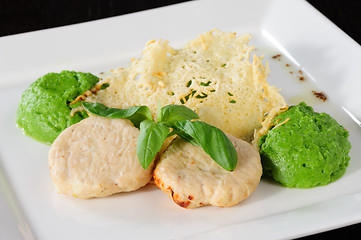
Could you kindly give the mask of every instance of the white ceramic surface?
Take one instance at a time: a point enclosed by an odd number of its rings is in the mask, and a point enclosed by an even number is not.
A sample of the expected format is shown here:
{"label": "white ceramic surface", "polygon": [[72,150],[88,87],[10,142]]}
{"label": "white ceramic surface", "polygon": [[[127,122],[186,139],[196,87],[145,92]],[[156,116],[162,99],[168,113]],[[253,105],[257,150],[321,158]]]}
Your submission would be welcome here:
{"label": "white ceramic surface", "polygon": [[[0,188],[1,192],[0,203],[0,238],[27,239],[149,239],[228,239],[242,236],[246,239],[275,239],[297,237],[361,221],[361,164],[360,160],[361,129],[356,122],[361,118],[361,110],[356,106],[361,100],[358,90],[360,85],[361,73],[358,69],[358,62],[361,57],[361,47],[304,1],[269,0],[245,1],[227,1],[210,0],[191,2],[92,22],[0,38]],[[58,72],[65,69],[97,73],[114,68],[128,66],[131,57],[139,56],[145,43],[151,39],[169,39],[172,46],[179,47],[200,34],[213,28],[240,33],[250,33],[254,36],[250,44],[257,46],[256,54],[265,56],[264,60],[269,62],[271,71],[269,82],[279,88],[290,105],[304,100],[318,111],[328,112],[349,130],[352,145],[350,165],[345,175],[339,180],[326,186],[309,189],[287,189],[272,182],[263,180],[252,196],[235,207],[229,208],[206,207],[190,210],[183,209],[177,206],[164,194],[153,186],[148,186],[137,192],[116,195],[101,199],[84,200],[58,194],[50,179],[47,161],[47,152],[49,147],[24,136],[15,125],[16,108],[22,93],[31,82],[48,72]],[[324,91],[329,98],[325,103],[312,95],[311,90]],[[271,58],[277,54],[281,54],[281,58]],[[306,80],[300,81],[302,75]]]}

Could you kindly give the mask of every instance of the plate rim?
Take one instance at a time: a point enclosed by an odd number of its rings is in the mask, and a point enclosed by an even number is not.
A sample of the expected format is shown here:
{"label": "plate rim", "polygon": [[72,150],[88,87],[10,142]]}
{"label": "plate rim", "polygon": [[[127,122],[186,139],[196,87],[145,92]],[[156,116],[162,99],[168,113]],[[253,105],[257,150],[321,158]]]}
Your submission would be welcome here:
{"label": "plate rim", "polygon": [[[72,25],[58,27],[49,29],[33,31],[34,32],[23,33],[6,36],[0,38],[0,43],[4,39],[18,38],[19,36],[23,39],[23,36],[27,36],[30,34],[36,34],[41,32],[41,34],[50,32],[59,29],[67,29],[72,26],[81,27],[85,25],[90,25],[95,23],[98,24],[103,21],[105,21],[110,18],[101,19],[83,23],[72,24]],[[298,1],[298,2],[315,10],[311,11],[316,11],[319,17],[326,19],[332,27],[332,28],[337,30],[341,34],[344,39],[352,44],[356,43],[360,51],[361,47],[350,37],[324,16],[315,9],[314,9],[312,5],[305,1]],[[350,217],[350,219],[342,219],[344,220],[339,227],[345,226],[352,223],[361,222],[361,218],[355,220],[354,217]],[[171,7],[178,7],[175,5],[165,6],[163,7],[147,10],[134,13],[126,14],[127,15],[142,14],[146,12],[158,11],[159,9],[163,9]],[[339,197],[335,199],[324,201],[332,203],[334,201],[339,201],[336,199],[345,198],[358,199],[360,193],[356,193],[348,196]],[[111,17],[111,19],[116,19],[121,18],[126,15],[119,16]],[[195,2],[185,2],[179,4],[189,4],[191,5]],[[313,230],[310,234],[321,232]],[[275,0],[271,2],[282,2],[282,0]],[[355,202],[361,202],[360,200],[355,200]],[[198,1],[203,3],[206,1]],[[331,230],[330,228],[326,230]],[[212,1],[215,2],[217,1]],[[228,1],[231,2],[233,1]]]}

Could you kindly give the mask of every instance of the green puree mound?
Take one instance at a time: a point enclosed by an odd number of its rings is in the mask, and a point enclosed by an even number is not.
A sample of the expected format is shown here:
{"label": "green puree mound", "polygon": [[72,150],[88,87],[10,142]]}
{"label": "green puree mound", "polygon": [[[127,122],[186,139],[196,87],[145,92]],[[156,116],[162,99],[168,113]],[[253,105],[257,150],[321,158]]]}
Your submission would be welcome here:
{"label": "green puree mound", "polygon": [[24,133],[39,141],[46,143],[51,144],[63,130],[69,126],[78,122],[87,117],[86,111],[76,112],[73,117],[70,114],[72,108],[69,104],[82,94],[93,87],[99,80],[99,78],[89,73],[85,73],[70,71],[63,71],[59,73],[49,73],[38,79],[25,90],[23,94],[17,110],[17,123],[19,127],[23,129]]}
{"label": "green puree mound", "polygon": [[276,124],[268,133],[260,138],[259,143],[261,159],[264,171],[264,175],[269,176],[287,187],[304,188],[309,188],[317,186],[325,185],[340,178],[345,172],[349,162],[350,158],[348,154],[351,148],[351,144],[348,140],[348,132],[329,115],[325,113],[318,113],[313,111],[312,107],[308,106],[303,102],[298,105],[292,106],[286,111],[278,115],[272,122]]}

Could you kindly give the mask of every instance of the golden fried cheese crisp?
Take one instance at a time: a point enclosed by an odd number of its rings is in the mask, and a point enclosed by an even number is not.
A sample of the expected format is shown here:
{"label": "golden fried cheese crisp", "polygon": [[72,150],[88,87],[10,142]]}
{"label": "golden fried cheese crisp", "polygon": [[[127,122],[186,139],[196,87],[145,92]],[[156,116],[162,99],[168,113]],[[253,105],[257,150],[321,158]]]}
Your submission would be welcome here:
{"label": "golden fried cheese crisp", "polygon": [[112,71],[112,74],[104,81],[109,83],[109,88],[87,97],[86,101],[99,102],[111,107],[126,108],[137,105],[148,105],[155,118],[159,102],[163,105],[174,104],[183,104],[197,112],[202,120],[221,129],[221,130],[234,136],[250,142],[253,137],[254,130],[261,128],[261,122],[264,118],[265,113],[276,107],[285,105],[285,101],[276,88],[268,84],[266,79],[269,73],[267,63],[265,67],[262,62],[263,57],[259,57],[252,53],[255,47],[247,45],[251,36],[246,34],[239,36],[235,33],[221,31],[215,29],[202,34],[179,49],[172,48],[166,40],[152,40],[147,43],[140,58],[132,59],[131,65],[127,69],[120,68]]}

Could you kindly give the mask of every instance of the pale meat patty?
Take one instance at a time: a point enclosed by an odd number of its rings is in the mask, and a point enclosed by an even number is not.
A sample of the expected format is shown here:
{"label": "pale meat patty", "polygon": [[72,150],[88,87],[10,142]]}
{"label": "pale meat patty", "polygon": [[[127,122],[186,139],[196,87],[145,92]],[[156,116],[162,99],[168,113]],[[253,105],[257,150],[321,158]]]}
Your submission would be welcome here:
{"label": "pale meat patty", "polygon": [[147,184],[152,176],[153,164],[150,165],[148,169],[144,170],[138,160],[136,153],[136,144],[139,132],[129,120],[121,119],[112,119],[100,117],[90,117],[64,130],[54,142],[49,152],[49,162],[51,177],[59,192],[81,198],[104,197],[116,193],[134,191]]}
{"label": "pale meat patty", "polygon": [[180,138],[175,139],[161,157],[160,160],[156,166],[153,177],[156,185],[171,197],[175,203],[184,208],[193,208],[201,206],[210,205],[221,207],[229,207],[237,204],[251,195],[259,184],[262,173],[262,168],[258,151],[248,143],[232,136],[228,135],[236,149],[238,158],[238,163],[235,170],[231,172],[225,170],[221,167],[200,148],[189,143]]}

